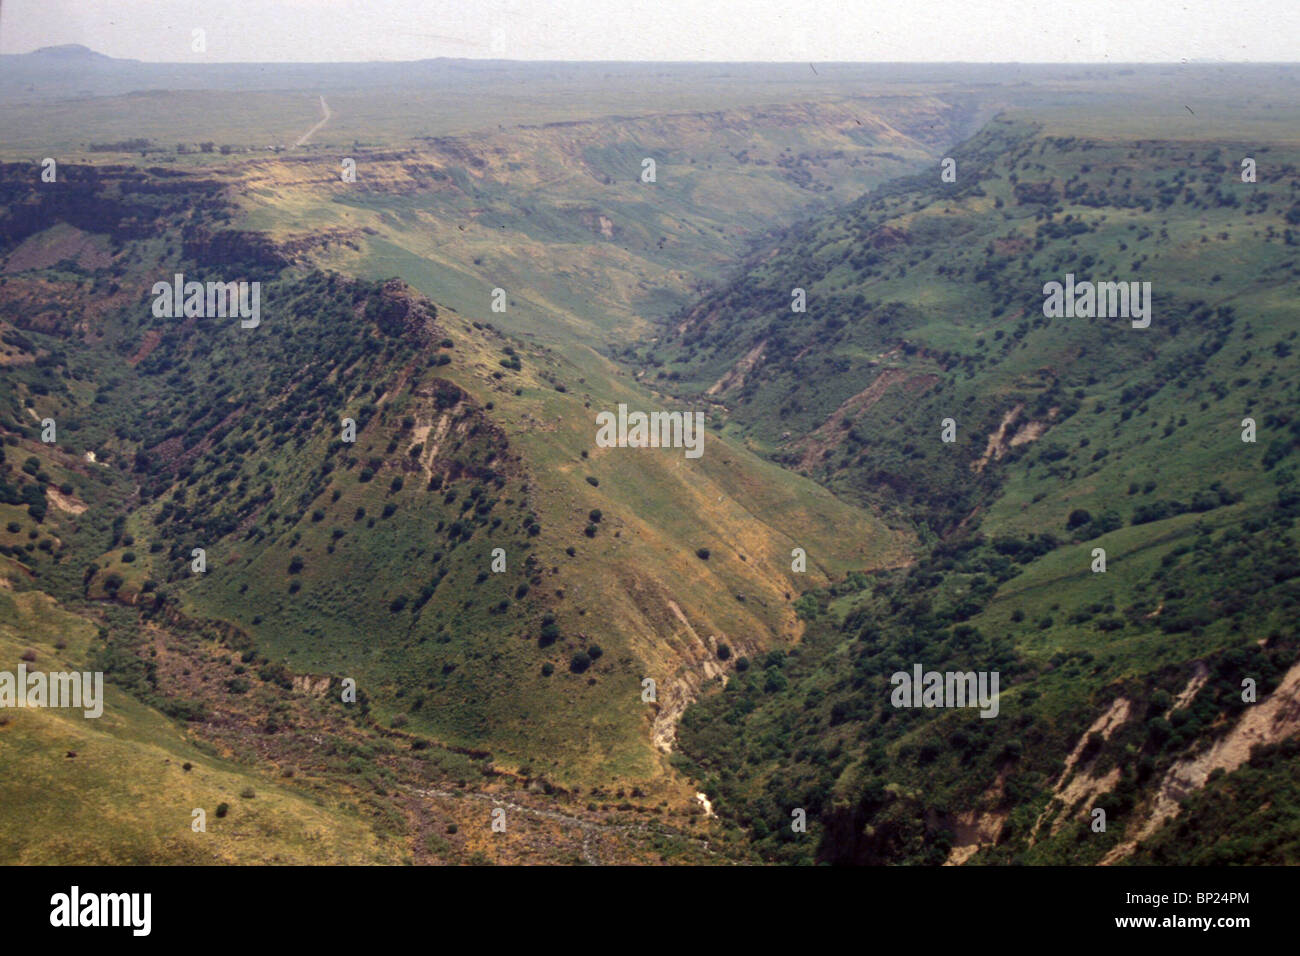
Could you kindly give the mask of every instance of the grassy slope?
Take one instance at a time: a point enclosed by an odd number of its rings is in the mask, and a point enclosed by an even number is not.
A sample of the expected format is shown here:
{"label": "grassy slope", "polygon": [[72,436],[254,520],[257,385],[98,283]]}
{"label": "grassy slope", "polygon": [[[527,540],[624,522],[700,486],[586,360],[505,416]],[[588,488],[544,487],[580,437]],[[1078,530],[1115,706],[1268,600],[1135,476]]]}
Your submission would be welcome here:
{"label": "grassy slope", "polygon": [[[685,394],[715,382],[760,340],[779,341],[738,386],[721,393],[734,427],[839,490],[924,515],[962,541],[974,530],[1019,547],[1045,531],[1058,538],[1055,548],[1009,566],[987,543],[957,559],[929,559],[908,579],[886,579],[856,597],[847,585],[830,592],[832,614],[815,624],[814,657],[769,663],[790,678],[746,680],[687,718],[686,748],[727,812],[781,859],[941,860],[966,814],[990,811],[1007,822],[997,860],[1026,853],[1028,832],[1081,731],[1120,694],[1145,702],[1182,690],[1195,659],[1208,660],[1216,678],[1178,722],[1174,743],[1146,711],[1097,756],[1097,772],[1119,765],[1125,773],[1099,800],[1120,821],[1103,840],[1081,840],[1073,821],[1059,838],[1039,842],[1026,861],[1096,862],[1144,812],[1142,800],[1179,752],[1221,731],[1210,726],[1221,707],[1231,714],[1238,674],[1262,673],[1271,687],[1294,656],[1293,507],[1279,504],[1294,484],[1295,255],[1285,236],[1294,199],[1296,154],[1289,143],[1247,143],[1226,119],[1203,141],[1134,144],[1122,131],[1093,142],[1053,114],[1057,135],[1003,121],[954,154],[968,177],[955,193],[923,179],[797,232],[774,257],[690,311],[679,339],[654,351]],[[889,722],[887,673],[914,660],[996,670],[1015,682],[996,722],[906,713]],[[1064,273],[1153,280],[1157,300],[1151,329],[1041,317],[1041,284]],[[911,394],[895,385],[873,405],[852,410],[829,455],[809,459],[800,440],[886,367],[919,384]],[[970,469],[1002,415],[1020,403],[1026,409],[1008,436],[1032,419],[1045,431],[972,479]],[[820,844],[793,845],[779,822],[800,799],[821,811]],[[1197,511],[1131,523],[1159,501],[1202,502]],[[1048,206],[1016,196],[1009,173],[1023,182],[1052,183]],[[1254,186],[1239,182],[1237,155],[1257,155],[1268,170]],[[788,288],[809,286],[809,316],[788,315]],[[1243,416],[1271,423],[1255,445],[1240,442]],[[960,421],[957,445],[939,444],[938,421],[949,414]],[[1057,223],[1083,222],[1082,233],[1044,231],[1046,208]],[[1073,534],[1065,518],[1080,507],[1095,519]],[[1090,573],[1092,548],[1107,549],[1107,574]],[[791,391],[818,368],[820,388]],[[1109,114],[1082,116],[1080,126],[1096,130]],[[962,745],[931,748],[962,727]],[[875,260],[849,262],[875,246]]]}
{"label": "grassy slope", "polygon": [[[364,820],[330,801],[270,781],[259,773],[217,757],[176,724],[109,683],[102,718],[86,719],[78,709],[6,710],[0,730],[0,857],[25,864],[287,863],[397,863],[397,848],[381,843]],[[84,617],[62,610],[53,599],[38,592],[0,591],[0,653],[4,669],[15,672],[21,654],[32,649],[37,659],[26,666],[48,671],[83,670],[96,640],[97,625]],[[206,810],[206,832],[192,832],[192,809]],[[232,808],[224,818],[217,818],[217,805],[224,802]]]}
{"label": "grassy slope", "polygon": [[[501,766],[523,766],[556,779],[646,782],[662,777],[663,765],[649,739],[664,730],[640,699],[640,679],[652,674],[663,688],[661,725],[716,661],[716,646],[727,642],[739,652],[796,636],[800,628],[788,606],[800,589],[853,566],[898,562],[904,555],[902,538],[811,484],[710,436],[707,457],[696,463],[676,454],[590,451],[594,410],[621,400],[652,408],[655,402],[591,349],[521,349],[523,372],[502,371],[497,361],[508,341],[444,310],[442,331],[455,338],[452,363],[436,370],[485,404],[529,465],[499,496],[497,515],[509,514],[526,497],[544,532],[534,539],[483,537],[432,560],[471,486],[448,508],[409,474],[402,455],[414,436],[400,418],[435,427],[440,416],[416,385],[402,362],[369,370],[354,382],[398,382],[377,418],[362,431],[355,458],[385,460],[373,482],[358,482],[359,465],[340,470],[323,486],[312,471],[329,456],[337,419],[365,402],[353,396],[329,413],[321,401],[304,400],[323,419],[314,427],[295,421],[290,445],[273,445],[275,416],[247,417],[252,409],[277,409],[293,381],[276,372],[281,339],[264,352],[226,329],[202,329],[198,341],[125,309],[93,317],[103,344],[75,354],[79,372],[46,396],[21,385],[13,395],[58,418],[73,456],[90,447],[116,465],[179,429],[187,452],[178,466],[171,451],[151,452],[145,467],[163,478],[124,524],[110,528],[109,515],[132,491],[126,474],[69,460],[71,477],[93,507],[78,519],[77,559],[44,563],[39,574],[58,576],[70,594],[81,592],[80,569],[87,558],[98,565],[83,594],[100,598],[115,577],[128,600],[151,580],[193,614],[227,619],[251,633],[261,648],[299,672],[357,676],[382,722],[398,719],[451,745],[493,749]],[[158,377],[179,361],[186,379],[226,382],[211,417],[199,418],[157,388]],[[166,242],[129,243],[118,261],[143,283]],[[211,525],[254,520],[254,540],[213,541],[195,518],[210,509]],[[301,290],[268,291],[268,328],[283,327],[285,302],[301,300]],[[597,642],[607,653],[582,677],[567,672],[569,656]],[[200,539],[209,547],[210,572],[196,581],[184,572],[190,548]],[[498,545],[507,547],[511,574],[474,583]],[[425,612],[409,611],[434,570],[449,575]],[[537,646],[542,612],[556,614],[562,638],[550,647]],[[113,356],[144,352],[151,327],[165,334],[142,364],[123,365]],[[789,552],[796,544],[810,552],[808,576],[791,574]],[[527,556],[537,559],[530,596],[515,598]],[[237,427],[209,443],[199,437],[231,412]],[[606,515],[594,540],[580,534],[593,506]],[[176,468],[191,495],[183,503],[166,489]],[[39,302],[33,271],[11,293]],[[302,336],[307,315],[298,303],[289,324]],[[314,333],[324,356],[342,346]],[[286,573],[294,554],[306,560],[300,575]],[[408,479],[401,493],[389,490],[395,473]],[[389,502],[401,509],[390,520],[378,517]],[[409,609],[393,613],[388,605],[404,595]],[[714,552],[707,564],[693,555],[703,545]],[[515,605],[506,615],[492,612],[501,599]],[[268,481],[275,489],[271,501],[260,501]],[[34,384],[47,373],[24,372]]]}

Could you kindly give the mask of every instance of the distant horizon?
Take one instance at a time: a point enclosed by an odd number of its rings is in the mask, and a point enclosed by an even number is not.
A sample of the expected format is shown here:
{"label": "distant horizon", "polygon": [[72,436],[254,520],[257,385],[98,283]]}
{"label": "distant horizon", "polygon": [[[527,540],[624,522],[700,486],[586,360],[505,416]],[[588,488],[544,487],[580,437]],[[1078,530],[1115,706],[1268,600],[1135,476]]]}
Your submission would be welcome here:
{"label": "distant horizon", "polygon": [[1233,60],[1208,58],[1149,61],[1087,60],[1058,61],[913,60],[827,60],[805,59],[771,60],[681,60],[591,59],[563,58],[558,59],[460,56],[441,55],[409,59],[340,60],[151,60],[115,56],[79,43],[53,44],[22,51],[0,53],[0,57],[28,56],[41,53],[77,50],[116,62],[163,66],[214,66],[219,65],[266,66],[395,65],[443,61],[482,63],[545,64],[555,63],[584,64],[762,66],[767,65],[781,66],[807,63],[822,66],[981,66],[1107,67],[1120,68],[1176,66],[1300,66],[1300,60]]}
{"label": "distant horizon", "polygon": [[571,62],[702,63],[969,63],[1068,64],[1293,63],[1295,36],[1300,35],[1300,7],[1291,0],[1241,0],[1225,10],[1221,0],[1167,0],[1135,6],[1130,0],[932,0],[923,7],[884,5],[847,6],[837,0],[660,0],[650,5],[621,5],[602,0],[486,0],[470,7],[447,0],[390,0],[380,12],[357,0],[225,0],[219,5],[196,0],[121,0],[109,6],[70,0],[9,0],[0,7],[0,53],[19,54],[75,43],[114,58],[157,64],[214,63],[394,63],[441,59]]}

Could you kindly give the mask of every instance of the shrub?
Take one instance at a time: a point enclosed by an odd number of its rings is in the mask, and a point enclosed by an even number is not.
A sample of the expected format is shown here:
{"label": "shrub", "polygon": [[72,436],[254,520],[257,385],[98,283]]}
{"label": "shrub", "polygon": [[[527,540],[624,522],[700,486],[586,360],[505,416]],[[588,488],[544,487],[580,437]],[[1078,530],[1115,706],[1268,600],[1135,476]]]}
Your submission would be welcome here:
{"label": "shrub", "polygon": [[697,549],[696,553],[699,558],[703,560],[708,560],[711,553],[709,549],[704,547]]}
{"label": "shrub", "polygon": [[229,808],[228,804],[224,802],[218,804],[216,811],[216,816],[219,818],[223,818],[227,815]]}
{"label": "shrub", "polygon": [[585,672],[590,666],[592,661],[589,655],[585,652],[579,651],[572,656],[570,663],[570,669],[572,673],[579,674]]}

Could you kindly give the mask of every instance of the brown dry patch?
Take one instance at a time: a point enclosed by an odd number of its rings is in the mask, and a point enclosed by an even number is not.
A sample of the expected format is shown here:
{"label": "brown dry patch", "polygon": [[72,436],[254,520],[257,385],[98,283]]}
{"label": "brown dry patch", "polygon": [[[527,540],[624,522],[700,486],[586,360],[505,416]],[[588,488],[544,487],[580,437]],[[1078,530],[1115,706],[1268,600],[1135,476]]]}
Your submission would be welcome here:
{"label": "brown dry patch", "polygon": [[685,709],[697,696],[704,682],[725,674],[723,666],[717,661],[716,654],[718,642],[715,637],[701,638],[676,602],[667,599],[665,605],[681,627],[676,629],[672,640],[690,647],[693,667],[680,668],[665,688],[657,689],[657,701],[652,730],[652,739],[656,748],[665,753],[670,752],[675,741],[677,723]]}
{"label": "brown dry patch", "polygon": [[993,242],[996,254],[1003,256],[1018,256],[1023,254],[1031,247],[1031,243],[1026,237],[1020,236],[996,239]]}
{"label": "brown dry patch", "polygon": [[[1031,442],[1041,437],[1050,426],[1050,422],[1040,421],[1029,421],[1024,423],[1008,435],[1010,429],[1023,410],[1023,404],[1017,404],[1005,414],[996,432],[989,435],[984,454],[971,467],[977,473],[981,472],[990,461],[1000,460],[1011,448]],[[1059,410],[1054,408],[1049,410],[1049,419],[1054,418]]]}
{"label": "brown dry patch", "polygon": [[1001,835],[1010,810],[998,809],[1004,798],[1008,767],[999,772],[995,781],[981,797],[979,802],[985,809],[973,808],[960,813],[948,823],[954,835],[954,844],[944,866],[961,866],[983,848],[996,845]]}
{"label": "brown dry patch", "polygon": [[163,338],[162,332],[156,329],[145,332],[137,349],[127,360],[127,364],[133,367],[146,358],[154,351]]}
{"label": "brown dry patch", "polygon": [[841,429],[841,423],[846,417],[856,416],[869,409],[880,400],[888,389],[894,384],[907,379],[908,374],[904,369],[888,368],[881,371],[869,386],[845,401],[810,435],[800,443],[805,447],[799,466],[802,470],[814,468],[827,449],[837,444]]}
{"label": "brown dry patch", "polygon": [[1164,716],[1167,720],[1175,711],[1187,707],[1208,681],[1209,669],[1204,662],[1198,662],[1194,665],[1192,677],[1178,695],[1169,709]]}
{"label": "brown dry patch", "polygon": [[1229,731],[1200,753],[1180,759],[1164,776],[1145,814],[1138,816],[1139,824],[1130,830],[1130,837],[1112,849],[1101,861],[1102,865],[1110,865],[1132,854],[1137,845],[1180,812],[1182,800],[1191,793],[1204,787],[1211,773],[1220,769],[1229,774],[1247,761],[1256,746],[1277,743],[1300,732],[1300,662],[1291,667],[1278,687],[1269,697],[1246,710]]}
{"label": "brown dry patch", "polygon": [[1117,767],[1104,776],[1095,776],[1084,769],[1072,776],[1092,735],[1097,734],[1107,741],[1132,715],[1134,702],[1122,697],[1116,699],[1081,736],[1073,750],[1066,760],[1064,769],[1054,788],[1053,798],[1036,821],[1028,845],[1033,845],[1040,828],[1053,809],[1059,807],[1061,812],[1052,826],[1051,832],[1054,836],[1065,823],[1068,816],[1065,812],[1087,797],[1099,795],[1112,790],[1121,773]]}
{"label": "brown dry patch", "polygon": [[88,506],[73,496],[64,495],[53,487],[46,487],[46,495],[55,506],[63,511],[74,515],[78,515],[86,511]]}
{"label": "brown dry patch", "polygon": [[767,343],[764,339],[751,349],[730,369],[705,391],[707,395],[715,395],[743,385],[748,374],[762,358]]}
{"label": "brown dry patch", "polygon": [[[238,674],[239,650],[188,631],[188,622],[178,618],[177,627],[146,624],[147,639],[137,652],[155,662],[159,692],[167,697],[203,703],[207,716],[184,725],[186,735],[204,738],[220,756],[279,776],[279,784],[356,806],[359,811],[378,820],[398,815],[405,831],[392,833],[417,863],[470,863],[483,860],[509,864],[658,863],[664,860],[653,839],[653,829],[683,840],[685,858],[675,862],[704,863],[714,858],[706,840],[691,835],[701,816],[696,809],[655,808],[649,795],[633,800],[597,788],[580,795],[494,766],[489,754],[441,745],[354,719],[338,702],[338,683],[327,675],[290,675],[291,689],[260,679],[257,664]],[[468,756],[481,764],[469,780],[447,777],[426,757],[444,751]],[[383,784],[351,771],[347,763],[358,746],[374,752],[373,761],[387,773]],[[491,831],[491,809],[499,807],[506,811],[506,832]],[[237,675],[249,685],[245,693],[230,693],[229,684]]]}
{"label": "brown dry patch", "polygon": [[867,244],[876,249],[888,249],[910,243],[910,234],[905,230],[889,225],[882,225],[868,233],[866,237]]}
{"label": "brown dry patch", "polygon": [[105,239],[91,234],[65,223],[58,223],[52,227],[30,236],[16,247],[6,260],[3,272],[9,274],[30,270],[47,269],[65,260],[72,260],[80,266],[92,271],[110,266],[114,257],[108,250]]}
{"label": "brown dry patch", "polygon": [[1048,429],[1048,424],[1044,422],[1028,422],[1017,431],[1008,442],[1008,447],[1016,447],[1038,439]]}
{"label": "brown dry patch", "polygon": [[997,430],[988,437],[984,454],[971,467],[976,473],[980,473],[990,461],[1000,459],[1006,452],[1008,448],[1007,439],[1007,430],[1012,425],[1023,409],[1023,404],[1018,404],[1004,414],[1003,418]]}

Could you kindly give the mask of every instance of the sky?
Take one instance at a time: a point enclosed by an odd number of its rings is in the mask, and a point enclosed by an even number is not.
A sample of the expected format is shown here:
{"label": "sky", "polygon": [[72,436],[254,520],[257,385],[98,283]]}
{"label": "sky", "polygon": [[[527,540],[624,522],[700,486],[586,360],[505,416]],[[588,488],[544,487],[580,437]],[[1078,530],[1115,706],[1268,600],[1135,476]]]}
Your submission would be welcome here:
{"label": "sky", "polygon": [[[446,57],[534,60],[961,62],[1075,62],[1296,61],[1300,31],[1300,0],[773,0],[219,0],[0,0],[0,53],[23,53],[45,46],[76,43],[111,56],[157,62],[280,62],[393,61]],[[193,50],[195,30],[203,30],[204,51]]]}

